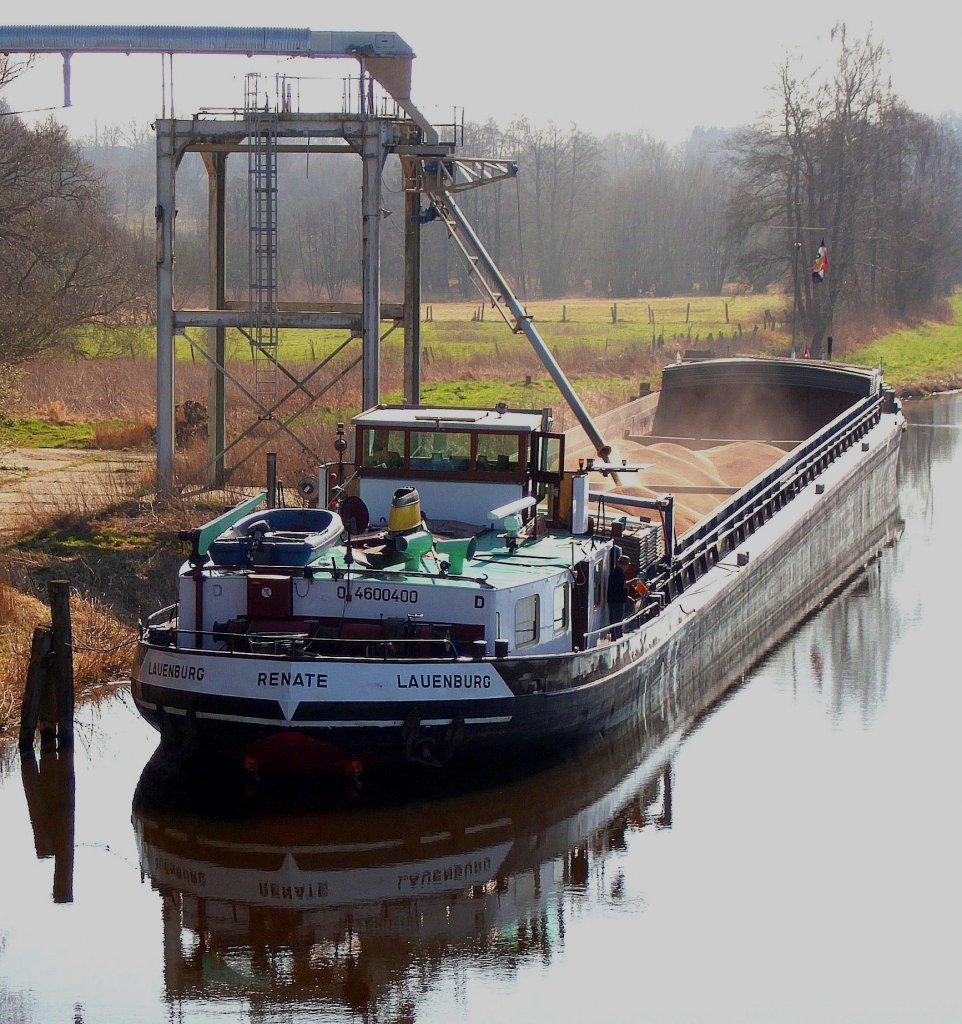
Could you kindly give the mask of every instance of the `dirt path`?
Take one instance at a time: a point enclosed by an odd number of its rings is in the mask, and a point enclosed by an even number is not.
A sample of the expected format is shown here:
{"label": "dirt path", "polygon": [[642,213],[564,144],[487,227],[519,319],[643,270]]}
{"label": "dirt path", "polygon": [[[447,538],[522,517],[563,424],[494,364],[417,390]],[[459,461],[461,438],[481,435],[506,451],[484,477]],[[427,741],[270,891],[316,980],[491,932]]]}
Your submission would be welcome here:
{"label": "dirt path", "polygon": [[67,449],[15,449],[0,451],[0,535],[7,535],[43,522],[55,515],[70,512],[94,512],[132,493],[139,484],[143,472],[153,464],[153,452],[127,452]]}

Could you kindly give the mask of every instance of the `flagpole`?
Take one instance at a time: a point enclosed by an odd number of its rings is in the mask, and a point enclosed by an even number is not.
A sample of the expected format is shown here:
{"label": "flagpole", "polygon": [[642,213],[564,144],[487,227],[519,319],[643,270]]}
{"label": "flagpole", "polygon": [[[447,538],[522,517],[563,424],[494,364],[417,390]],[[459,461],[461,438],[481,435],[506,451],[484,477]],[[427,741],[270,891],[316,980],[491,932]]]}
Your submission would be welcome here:
{"label": "flagpole", "polygon": [[796,358],[797,319],[800,289],[798,275],[798,262],[803,243],[800,236],[802,232],[814,232],[824,234],[824,227],[795,224],[796,225],[770,225],[771,230],[780,230],[791,231],[795,233],[795,240],[793,244],[793,300],[791,358]]}
{"label": "flagpole", "polygon": [[795,359],[796,354],[797,318],[799,291],[798,268],[800,251],[802,247],[802,242],[797,237],[793,244],[794,251],[793,262],[793,302],[792,335],[790,358]]}

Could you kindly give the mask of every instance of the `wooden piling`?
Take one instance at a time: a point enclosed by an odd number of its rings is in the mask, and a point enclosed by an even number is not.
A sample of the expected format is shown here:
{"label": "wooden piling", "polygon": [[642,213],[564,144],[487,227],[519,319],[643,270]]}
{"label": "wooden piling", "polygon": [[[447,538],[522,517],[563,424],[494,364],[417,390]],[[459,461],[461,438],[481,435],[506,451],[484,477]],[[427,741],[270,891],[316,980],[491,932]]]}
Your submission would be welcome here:
{"label": "wooden piling", "polygon": [[47,681],[47,672],[52,643],[51,629],[50,625],[40,625],[34,628],[30,658],[21,709],[21,720],[19,738],[19,748],[23,751],[33,749],[35,734],[40,721],[41,706]]}
{"label": "wooden piling", "polygon": [[52,647],[50,665],[52,684],[56,697],[57,719],[57,741],[60,748],[71,746],[73,742],[74,700],[72,641],[69,594],[69,582],[65,580],[53,580],[48,583],[48,597],[51,611],[52,633]]}

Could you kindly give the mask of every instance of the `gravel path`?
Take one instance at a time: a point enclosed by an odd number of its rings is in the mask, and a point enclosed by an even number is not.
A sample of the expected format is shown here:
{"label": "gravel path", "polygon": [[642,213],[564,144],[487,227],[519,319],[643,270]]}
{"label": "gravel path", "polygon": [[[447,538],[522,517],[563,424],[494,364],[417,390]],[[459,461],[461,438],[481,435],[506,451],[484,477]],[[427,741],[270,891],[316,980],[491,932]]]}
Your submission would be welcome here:
{"label": "gravel path", "polygon": [[0,451],[0,535],[6,535],[41,523],[55,514],[72,511],[81,513],[92,512],[132,493],[144,472],[153,465],[153,452],[135,452],[64,449],[15,449]]}

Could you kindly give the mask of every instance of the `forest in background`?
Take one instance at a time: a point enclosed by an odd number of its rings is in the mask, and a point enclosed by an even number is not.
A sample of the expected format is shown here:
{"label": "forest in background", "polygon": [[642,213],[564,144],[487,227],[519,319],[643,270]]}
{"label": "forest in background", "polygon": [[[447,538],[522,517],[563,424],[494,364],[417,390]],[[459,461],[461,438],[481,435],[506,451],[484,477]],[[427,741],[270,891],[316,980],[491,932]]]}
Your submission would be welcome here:
{"label": "forest in background", "polygon": [[[779,292],[798,313],[798,331],[818,356],[835,317],[872,311],[898,319],[932,311],[962,279],[962,256],[957,227],[962,217],[962,121],[956,116],[932,118],[910,110],[892,89],[883,46],[869,38],[853,41],[837,27],[835,67],[818,70],[786,58],[773,85],[775,103],[756,123],[735,132],[699,129],[681,147],[671,147],[643,132],[597,137],[574,126],[480,123],[464,124],[458,154],[514,160],[520,166],[517,179],[461,195],[462,208],[525,299],[580,295],[610,298]],[[91,320],[147,323],[153,320],[154,138],[149,126],[107,127],[88,139],[73,141],[53,121],[32,129],[12,115],[0,118],[0,362],[12,366],[46,348],[69,345],[73,328]],[[279,169],[279,273],[281,298],[329,301],[358,298],[360,268],[360,161],[336,156],[282,157]],[[205,306],[207,273],[207,177],[200,156],[190,154],[178,173],[176,304]],[[422,289],[425,302],[472,298],[468,271],[437,220],[423,228]],[[233,298],[247,297],[247,160],[237,157],[228,162],[228,288]],[[402,283],[403,200],[399,167],[391,160],[385,168],[382,287],[386,298],[400,298]],[[830,259],[824,280],[813,280],[810,267],[823,240]],[[0,83],[24,69],[0,62]]]}

